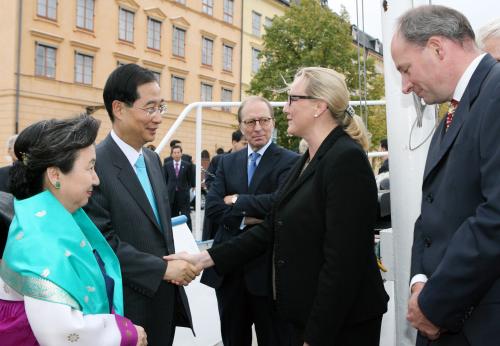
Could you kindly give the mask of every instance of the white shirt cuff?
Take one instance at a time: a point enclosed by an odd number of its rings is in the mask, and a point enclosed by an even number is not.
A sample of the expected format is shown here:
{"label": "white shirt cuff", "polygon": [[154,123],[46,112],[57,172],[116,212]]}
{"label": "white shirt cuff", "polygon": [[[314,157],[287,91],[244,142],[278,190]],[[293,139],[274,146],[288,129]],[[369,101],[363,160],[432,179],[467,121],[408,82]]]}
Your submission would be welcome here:
{"label": "white shirt cuff", "polygon": [[409,288],[410,286],[410,292],[412,287],[415,283],[416,283],[420,282],[425,283],[428,281],[428,277],[424,274],[417,274],[411,279],[410,283]]}

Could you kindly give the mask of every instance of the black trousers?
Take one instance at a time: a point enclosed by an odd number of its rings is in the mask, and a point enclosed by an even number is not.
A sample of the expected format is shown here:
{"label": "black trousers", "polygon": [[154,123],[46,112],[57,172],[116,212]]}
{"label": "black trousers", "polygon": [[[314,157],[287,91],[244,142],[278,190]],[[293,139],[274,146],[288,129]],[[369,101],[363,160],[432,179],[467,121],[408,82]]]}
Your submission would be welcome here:
{"label": "black trousers", "polygon": [[190,201],[189,190],[179,190],[175,192],[173,201],[171,201],[171,213],[172,217],[183,215],[187,216],[187,223],[188,227],[192,230],[192,225],[190,215]]}
{"label": "black trousers", "polygon": [[[333,334],[330,340],[325,340],[319,344],[311,343],[310,346],[379,346],[380,342],[380,331],[382,319],[382,316],[371,319],[343,328],[336,338]],[[292,324],[291,342],[291,346],[302,346],[304,342],[304,329],[303,329]]]}
{"label": "black trousers", "polygon": [[290,328],[287,323],[282,321],[275,310],[274,305],[270,297],[265,297],[252,295],[248,290],[244,280],[243,273],[237,273],[224,276],[224,280],[220,288],[216,289],[221,325],[221,329],[222,339],[224,346],[250,346],[252,343],[252,324],[254,324],[258,343],[259,346],[288,346],[290,343]]}

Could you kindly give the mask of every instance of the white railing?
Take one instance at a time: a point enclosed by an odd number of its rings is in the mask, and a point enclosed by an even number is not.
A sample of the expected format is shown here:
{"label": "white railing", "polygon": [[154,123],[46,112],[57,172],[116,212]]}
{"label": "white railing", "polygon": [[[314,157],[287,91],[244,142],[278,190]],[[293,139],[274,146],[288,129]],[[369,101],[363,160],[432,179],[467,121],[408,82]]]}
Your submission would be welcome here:
{"label": "white railing", "polygon": [[[196,174],[196,181],[195,194],[196,198],[195,209],[195,216],[193,234],[196,235],[201,235],[201,229],[202,225],[201,220],[201,204],[199,199],[201,196],[201,176],[202,126],[203,116],[202,112],[203,108],[226,107],[240,107],[241,101],[237,102],[197,102],[189,104],[180,114],[162,139],[155,151],[159,154],[164,148],[170,140],[178,128],[192,110],[196,110],[195,150]],[[361,105],[372,106],[384,105],[387,103],[383,100],[372,100],[370,101],[362,101]],[[273,107],[283,107],[287,102],[270,102]],[[384,156],[388,153],[380,153],[369,153],[370,157]],[[360,101],[351,101],[350,106],[358,106],[360,105]]]}

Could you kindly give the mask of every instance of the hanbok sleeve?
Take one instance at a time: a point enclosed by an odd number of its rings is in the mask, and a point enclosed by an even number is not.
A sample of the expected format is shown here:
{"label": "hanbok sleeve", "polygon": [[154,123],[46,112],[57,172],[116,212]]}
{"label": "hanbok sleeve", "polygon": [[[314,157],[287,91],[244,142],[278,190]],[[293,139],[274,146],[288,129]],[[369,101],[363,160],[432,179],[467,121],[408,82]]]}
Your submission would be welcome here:
{"label": "hanbok sleeve", "polygon": [[53,346],[77,344],[83,346],[136,346],[138,337],[135,327],[131,321],[118,315],[112,314],[91,314],[85,315],[80,311],[75,310],[66,305],[44,301],[25,296],[24,301],[26,313],[31,327],[36,338],[41,346],[48,345]]}

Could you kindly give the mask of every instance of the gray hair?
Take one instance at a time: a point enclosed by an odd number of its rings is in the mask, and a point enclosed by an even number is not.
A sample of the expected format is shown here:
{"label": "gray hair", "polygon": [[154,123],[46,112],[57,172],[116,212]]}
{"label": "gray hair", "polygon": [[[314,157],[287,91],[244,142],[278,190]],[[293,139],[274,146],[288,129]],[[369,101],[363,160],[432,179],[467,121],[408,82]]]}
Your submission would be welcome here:
{"label": "gray hair", "polygon": [[480,28],[478,32],[477,43],[479,47],[483,50],[485,45],[484,44],[488,39],[493,38],[500,38],[500,18],[498,18],[493,21]]}
{"label": "gray hair", "polygon": [[397,29],[406,41],[424,47],[431,36],[441,36],[459,43],[469,40],[475,41],[475,34],[467,18],[461,13],[451,8],[438,5],[424,5],[412,9],[408,11],[399,18]]}
{"label": "gray hair", "polygon": [[14,147],[15,142],[18,136],[19,135],[12,135],[7,141],[7,149],[13,149]]}
{"label": "gray hair", "polygon": [[238,122],[241,123],[242,121],[242,113],[244,108],[248,103],[257,102],[261,102],[265,103],[269,110],[270,114],[271,117],[274,118],[274,111],[272,106],[269,101],[265,98],[260,96],[254,95],[256,96],[250,96],[245,99],[240,105],[238,109],[237,114]]}

